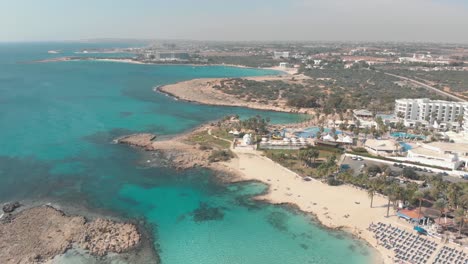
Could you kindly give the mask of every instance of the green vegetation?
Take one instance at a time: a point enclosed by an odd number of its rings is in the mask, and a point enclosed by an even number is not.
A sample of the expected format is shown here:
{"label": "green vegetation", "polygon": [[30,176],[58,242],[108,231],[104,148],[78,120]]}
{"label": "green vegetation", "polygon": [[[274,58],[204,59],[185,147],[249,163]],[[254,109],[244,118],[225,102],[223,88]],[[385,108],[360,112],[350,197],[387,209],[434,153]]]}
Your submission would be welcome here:
{"label": "green vegetation", "polygon": [[277,65],[277,61],[274,61],[272,57],[268,55],[255,55],[251,56],[212,56],[208,57],[208,63],[213,64],[221,64],[236,65],[240,65],[257,68],[258,67],[271,67]]}
{"label": "green vegetation", "polygon": [[230,143],[221,139],[216,138],[211,135],[208,134],[207,131],[202,131],[191,135],[187,140],[189,143],[193,143],[200,144],[201,147],[207,149],[211,149],[215,148],[217,149],[221,148],[222,149],[226,149],[230,148]]}
{"label": "green vegetation", "polygon": [[256,133],[256,134],[263,135],[268,133],[269,132],[268,127],[270,121],[269,118],[262,118],[262,117],[258,115],[245,120],[240,120],[238,124],[240,130],[241,129],[246,130],[250,130]]}
{"label": "green vegetation", "polygon": [[332,163],[336,164],[336,160],[337,152],[322,148],[322,149],[314,147],[300,150],[264,150],[265,156],[294,171],[306,176],[310,176],[316,178],[326,176],[336,168],[332,168]]}
{"label": "green vegetation", "polygon": [[443,91],[445,87],[449,87],[449,91],[458,93],[464,97],[468,98],[468,74],[464,71],[450,71],[446,70],[442,71],[414,71],[402,69],[388,71],[390,72],[399,75],[415,79],[424,82],[423,80],[425,80],[436,83],[433,86]]}
{"label": "green vegetation", "polygon": [[350,109],[367,108],[375,112],[387,112],[393,110],[395,98],[414,98],[427,97],[435,99],[444,99],[444,98],[421,87],[417,87],[403,83],[399,79],[362,66],[345,70],[341,61],[329,62],[327,68],[319,69],[301,69],[302,73],[314,79],[308,80],[294,80],[294,76],[288,81],[277,80],[271,81],[258,81],[235,78],[226,80],[214,88],[243,100],[267,104],[278,105],[280,100],[286,103],[289,107],[306,108],[319,108],[324,114],[343,113]]}
{"label": "green vegetation", "polygon": [[234,154],[229,150],[214,150],[209,157],[209,162],[214,162],[227,161],[234,157]]}
{"label": "green vegetation", "polygon": [[[304,74],[313,78],[315,85],[326,87],[316,94],[309,95],[320,98],[319,102],[325,113],[331,113],[335,108],[339,113],[349,109],[367,108],[375,112],[385,111],[389,111],[393,110],[394,104],[394,100],[400,98],[417,98],[422,97],[439,98],[438,95],[429,93],[426,89],[400,84],[398,79],[380,72],[361,66],[349,69],[344,69],[344,65],[341,61],[329,62],[329,65],[323,69],[303,70]],[[328,93],[324,93],[325,89]]]}

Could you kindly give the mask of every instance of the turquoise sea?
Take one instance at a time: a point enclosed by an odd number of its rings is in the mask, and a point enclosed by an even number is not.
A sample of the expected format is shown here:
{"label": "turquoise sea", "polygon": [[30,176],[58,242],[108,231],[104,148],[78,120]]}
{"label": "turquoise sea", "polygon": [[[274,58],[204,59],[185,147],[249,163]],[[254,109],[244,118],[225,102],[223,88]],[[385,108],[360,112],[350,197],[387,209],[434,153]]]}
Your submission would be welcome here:
{"label": "turquoise sea", "polygon": [[114,137],[136,132],[151,132],[160,135],[169,135],[184,132],[206,122],[231,114],[238,114],[244,117],[260,114],[278,123],[299,121],[304,117],[284,113],[266,112],[238,108],[206,106],[176,101],[152,90],[154,86],[201,77],[234,77],[273,74],[271,71],[221,67],[163,66],[84,61],[48,63],[32,63],[30,61],[54,57],[47,50],[60,49],[67,55],[84,48],[117,47],[124,44],[26,43],[0,44],[0,203],[13,200],[51,201],[79,206],[128,219],[142,219],[154,236],[154,245],[164,264],[198,263],[203,264],[242,263],[251,264],[316,263],[370,263],[372,252],[367,246],[343,233],[324,229],[307,216],[288,208],[252,201],[251,196],[266,191],[266,186],[258,183],[223,184],[218,181],[210,170],[196,169],[182,172],[162,167],[148,167],[141,161],[143,153],[111,142]]}

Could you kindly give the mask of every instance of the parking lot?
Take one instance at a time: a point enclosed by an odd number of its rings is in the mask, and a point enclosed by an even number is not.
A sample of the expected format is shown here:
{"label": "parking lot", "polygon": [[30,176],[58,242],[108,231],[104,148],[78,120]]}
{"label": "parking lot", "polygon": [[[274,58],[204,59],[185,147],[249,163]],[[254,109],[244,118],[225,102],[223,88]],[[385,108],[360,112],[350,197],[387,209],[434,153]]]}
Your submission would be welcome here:
{"label": "parking lot", "polygon": [[[384,166],[388,166],[397,176],[401,175],[403,168],[399,167],[393,166],[393,162],[392,164],[381,162],[366,160],[353,160],[350,156],[346,156],[342,163],[342,165],[348,165],[350,169],[352,169],[353,170],[355,175],[357,175],[362,172],[361,171],[363,167],[363,165],[366,167],[373,165],[376,165],[380,167]],[[467,181],[463,179],[458,177],[452,176],[444,176],[443,179],[450,182],[464,182]],[[430,172],[418,171],[414,171],[419,175],[423,175],[434,176],[438,173]]]}

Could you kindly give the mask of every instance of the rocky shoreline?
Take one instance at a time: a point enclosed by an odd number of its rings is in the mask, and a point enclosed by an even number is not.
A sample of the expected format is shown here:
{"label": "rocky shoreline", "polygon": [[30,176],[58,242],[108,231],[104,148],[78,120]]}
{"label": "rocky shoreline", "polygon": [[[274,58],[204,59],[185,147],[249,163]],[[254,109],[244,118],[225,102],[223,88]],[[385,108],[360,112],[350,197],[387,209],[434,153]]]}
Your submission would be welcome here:
{"label": "rocky shoreline", "polygon": [[144,149],[145,150],[153,150],[153,146],[152,145],[153,141],[156,137],[156,135],[147,133],[141,133],[139,134],[134,134],[125,136],[115,139],[116,143],[128,145]]}
{"label": "rocky shoreline", "polygon": [[199,144],[189,142],[189,137],[196,133],[209,130],[212,126],[207,124],[199,127],[189,132],[170,138],[160,140],[156,140],[156,135],[146,133],[134,134],[121,137],[114,140],[115,143],[126,145],[150,152],[152,151],[160,153],[163,159],[167,160],[171,167],[181,170],[197,167],[204,167],[216,170],[223,170],[219,163],[210,163],[208,159],[211,153],[211,150],[201,148]]}
{"label": "rocky shoreline", "polygon": [[62,211],[51,206],[47,205],[28,208],[14,212],[6,213],[0,220],[0,258],[3,263],[50,263],[54,258],[64,254],[71,249],[77,248],[85,251],[89,254],[99,257],[112,253],[125,253],[134,250],[140,245],[142,237],[136,225],[129,223],[121,223],[101,218],[90,221],[82,216],[69,216]]}

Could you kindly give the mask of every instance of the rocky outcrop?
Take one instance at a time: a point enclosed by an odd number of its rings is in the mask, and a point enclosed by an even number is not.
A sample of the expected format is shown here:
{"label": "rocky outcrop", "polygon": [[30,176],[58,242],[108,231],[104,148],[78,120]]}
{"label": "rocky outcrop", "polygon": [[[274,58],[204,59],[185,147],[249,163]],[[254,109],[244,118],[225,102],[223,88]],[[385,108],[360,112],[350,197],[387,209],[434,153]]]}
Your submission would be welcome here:
{"label": "rocky outcrop", "polygon": [[134,225],[123,223],[117,223],[103,219],[98,219],[94,221],[86,224],[84,233],[83,233],[78,242],[81,248],[88,250],[93,254],[100,256],[106,255],[108,252],[121,253],[137,245],[140,240],[140,235]]}
{"label": "rocky outcrop", "polygon": [[11,202],[13,203],[8,203],[4,205],[2,209],[4,213],[11,213],[15,210],[21,206],[22,205],[18,202]]}
{"label": "rocky outcrop", "polygon": [[62,212],[54,208],[47,206],[43,206],[25,210],[13,215],[9,215],[9,221],[2,221],[0,224],[0,259],[2,264],[19,263],[44,263],[56,256],[64,253],[75,244],[88,250],[93,254],[101,256],[105,255],[110,252],[119,253],[126,251],[136,246],[140,241],[140,235],[136,228],[133,224],[123,223],[117,223],[109,220],[99,219],[89,222],[83,217],[79,216],[67,216]]}
{"label": "rocky outcrop", "polygon": [[156,137],[156,135],[147,133],[141,133],[139,134],[134,134],[122,137],[117,139],[117,143],[122,144],[124,144],[141,148],[147,150],[153,150],[152,145],[153,141]]}

